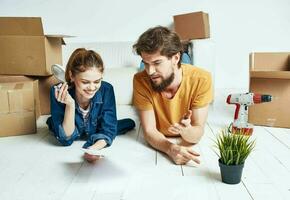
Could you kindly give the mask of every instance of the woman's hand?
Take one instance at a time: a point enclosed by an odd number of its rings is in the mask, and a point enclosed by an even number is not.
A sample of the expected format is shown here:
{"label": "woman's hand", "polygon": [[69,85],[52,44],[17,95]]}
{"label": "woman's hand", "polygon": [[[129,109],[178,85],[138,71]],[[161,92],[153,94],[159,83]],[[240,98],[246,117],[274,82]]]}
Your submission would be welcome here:
{"label": "woman's hand", "polygon": [[[88,161],[90,163],[94,163],[98,160],[102,158],[102,156],[100,155],[93,155],[86,153],[84,155],[84,159]],[[95,149],[99,150],[105,147],[107,144],[105,140],[98,140],[95,144],[87,148],[90,149]]]}
{"label": "woman's hand", "polygon": [[67,83],[61,83],[59,84],[53,87],[55,87],[55,97],[57,100],[57,101],[67,105],[71,105],[75,103],[74,99],[71,96],[68,92],[68,87]]}

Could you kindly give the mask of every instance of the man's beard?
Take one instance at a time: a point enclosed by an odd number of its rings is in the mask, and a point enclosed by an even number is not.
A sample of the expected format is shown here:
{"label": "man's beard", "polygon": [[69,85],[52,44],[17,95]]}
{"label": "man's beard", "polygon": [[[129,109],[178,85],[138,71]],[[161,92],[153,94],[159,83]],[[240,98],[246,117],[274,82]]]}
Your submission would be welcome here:
{"label": "man's beard", "polygon": [[157,92],[161,92],[165,90],[173,81],[175,76],[174,77],[174,72],[172,72],[170,76],[167,78],[163,80],[162,81],[161,83],[157,85],[150,79],[151,87],[152,85],[153,90]]}

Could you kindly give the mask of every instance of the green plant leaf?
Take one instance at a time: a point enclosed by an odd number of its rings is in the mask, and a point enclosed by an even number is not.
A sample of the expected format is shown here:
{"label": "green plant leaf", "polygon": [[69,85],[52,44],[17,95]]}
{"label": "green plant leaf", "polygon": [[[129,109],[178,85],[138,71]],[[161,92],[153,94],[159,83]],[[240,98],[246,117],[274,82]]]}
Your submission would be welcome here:
{"label": "green plant leaf", "polygon": [[230,128],[223,128],[216,136],[215,144],[215,148],[217,148],[219,152],[219,155],[217,154],[220,158],[221,162],[227,165],[238,165],[244,163],[246,159],[253,150],[256,144],[255,140],[251,140],[250,136],[242,135],[244,134],[240,131],[236,130],[238,131],[233,130],[232,132]]}

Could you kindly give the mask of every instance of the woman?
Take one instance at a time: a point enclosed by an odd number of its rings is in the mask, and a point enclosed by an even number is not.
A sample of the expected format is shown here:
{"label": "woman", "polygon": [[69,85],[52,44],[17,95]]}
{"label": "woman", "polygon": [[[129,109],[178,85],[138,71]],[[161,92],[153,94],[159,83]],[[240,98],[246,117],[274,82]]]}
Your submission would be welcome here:
{"label": "woman", "polygon": [[[71,145],[76,139],[86,139],[86,143],[82,146],[85,148],[94,149],[101,149],[110,146],[112,142],[117,134],[123,134],[129,130],[133,129],[135,125],[134,121],[130,119],[117,120],[116,115],[116,106],[114,92],[112,85],[102,80],[104,68],[102,59],[97,53],[91,50],[87,50],[83,48],[79,48],[74,51],[70,57],[66,67],[65,78],[67,83],[61,83],[52,87],[50,92],[51,104],[51,116],[47,121],[49,128],[54,134],[56,138],[62,145],[66,146]],[[87,161],[92,162],[96,161],[99,157],[85,153],[84,157]]]}

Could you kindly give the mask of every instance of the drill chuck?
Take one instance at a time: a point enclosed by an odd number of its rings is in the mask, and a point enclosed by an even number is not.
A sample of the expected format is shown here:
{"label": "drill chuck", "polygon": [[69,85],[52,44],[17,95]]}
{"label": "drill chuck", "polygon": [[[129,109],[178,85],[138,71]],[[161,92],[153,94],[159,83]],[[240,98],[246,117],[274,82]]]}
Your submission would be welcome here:
{"label": "drill chuck", "polygon": [[272,96],[270,95],[261,95],[261,101],[264,102],[271,102],[272,100]]}

